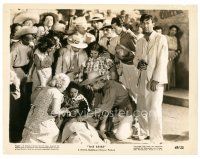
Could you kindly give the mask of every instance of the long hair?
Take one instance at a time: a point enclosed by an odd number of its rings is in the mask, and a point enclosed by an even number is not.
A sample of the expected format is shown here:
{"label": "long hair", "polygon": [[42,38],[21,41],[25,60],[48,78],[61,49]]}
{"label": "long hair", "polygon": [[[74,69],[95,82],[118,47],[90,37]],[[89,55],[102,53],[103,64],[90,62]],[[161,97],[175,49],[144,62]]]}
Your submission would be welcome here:
{"label": "long hair", "polygon": [[[169,28],[169,32],[172,28],[176,28],[176,32],[177,31],[175,35],[177,39],[177,41],[178,49],[176,50],[179,50],[181,53],[182,49],[181,45],[180,40],[183,34],[183,33],[180,28],[176,25],[171,25]],[[168,32],[168,34],[169,34],[169,33]]]}

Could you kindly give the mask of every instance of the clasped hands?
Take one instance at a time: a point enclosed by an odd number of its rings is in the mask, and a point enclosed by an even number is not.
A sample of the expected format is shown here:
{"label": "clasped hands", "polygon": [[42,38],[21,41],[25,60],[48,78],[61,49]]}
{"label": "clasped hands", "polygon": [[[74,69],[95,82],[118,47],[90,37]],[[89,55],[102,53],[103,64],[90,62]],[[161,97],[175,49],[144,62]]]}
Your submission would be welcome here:
{"label": "clasped hands", "polygon": [[139,61],[137,67],[137,69],[141,70],[139,71],[146,70],[148,65],[143,59]]}

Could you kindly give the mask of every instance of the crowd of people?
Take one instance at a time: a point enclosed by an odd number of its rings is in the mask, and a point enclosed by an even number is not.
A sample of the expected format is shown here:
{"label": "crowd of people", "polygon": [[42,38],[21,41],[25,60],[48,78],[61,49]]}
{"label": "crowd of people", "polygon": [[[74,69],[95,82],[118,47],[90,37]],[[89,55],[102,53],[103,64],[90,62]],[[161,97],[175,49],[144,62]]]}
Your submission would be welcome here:
{"label": "crowd of people", "polygon": [[168,90],[175,87],[175,63],[181,52],[180,42],[176,35],[179,29],[176,25],[172,25],[169,29],[169,35],[163,35],[161,26],[156,26],[151,15],[147,14],[143,14],[138,18],[133,18],[123,10],[118,14],[114,14],[110,9],[105,12],[85,10],[65,9],[60,9],[55,12],[47,12],[39,14],[27,11],[20,12],[14,16],[13,23],[10,28],[10,120],[9,131],[10,142],[35,143],[112,143],[112,140],[124,140],[130,138],[134,140],[149,140],[154,143],[163,143],[162,130],[162,103],[164,89]]}

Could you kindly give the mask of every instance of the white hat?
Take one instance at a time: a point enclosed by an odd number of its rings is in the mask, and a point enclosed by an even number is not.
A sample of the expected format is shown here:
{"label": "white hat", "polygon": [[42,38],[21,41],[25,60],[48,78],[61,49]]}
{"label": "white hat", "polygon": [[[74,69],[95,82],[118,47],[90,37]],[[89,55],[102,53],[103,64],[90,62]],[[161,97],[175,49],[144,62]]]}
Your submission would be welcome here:
{"label": "white hat", "polygon": [[31,20],[33,23],[34,24],[39,23],[39,14],[31,12],[21,12],[17,14],[13,19],[13,23],[17,23],[22,24],[27,20]]}
{"label": "white hat", "polygon": [[86,48],[88,46],[87,43],[84,43],[83,39],[84,41],[83,37],[81,37],[77,34],[73,34],[73,35],[68,37],[68,42],[71,46],[82,49]]}
{"label": "white hat", "polygon": [[33,26],[35,27],[25,26],[24,26],[18,30],[15,34],[15,37],[13,38],[18,39],[22,36],[28,34],[37,34],[37,27]]}
{"label": "white hat", "polygon": [[95,13],[97,14],[94,14],[92,18],[89,20],[90,22],[100,20],[105,20],[105,16],[104,18],[103,15],[99,13]]}
{"label": "white hat", "polygon": [[65,31],[66,27],[67,26],[61,23],[57,23],[53,26],[52,30],[64,33],[67,33]]}

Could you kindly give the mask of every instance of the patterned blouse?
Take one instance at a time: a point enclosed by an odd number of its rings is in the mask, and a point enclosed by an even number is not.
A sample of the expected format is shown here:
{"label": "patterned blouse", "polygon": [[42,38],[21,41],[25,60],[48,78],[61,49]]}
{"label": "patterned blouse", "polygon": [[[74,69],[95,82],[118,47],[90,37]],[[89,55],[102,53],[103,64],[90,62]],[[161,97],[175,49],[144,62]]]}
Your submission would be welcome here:
{"label": "patterned blouse", "polygon": [[82,94],[78,94],[76,97],[70,98],[69,96],[65,96],[64,99],[64,107],[66,107],[71,111],[75,111],[80,112],[81,109],[80,106],[81,108],[80,103],[83,101],[85,103],[87,108],[86,109],[87,112],[91,111],[90,110],[89,105],[87,100]]}
{"label": "patterned blouse", "polygon": [[85,73],[87,74],[93,71],[95,71],[99,72],[100,75],[107,75],[109,74],[109,70],[113,64],[113,61],[111,59],[104,57],[99,57],[96,59],[90,57],[86,63]]}

